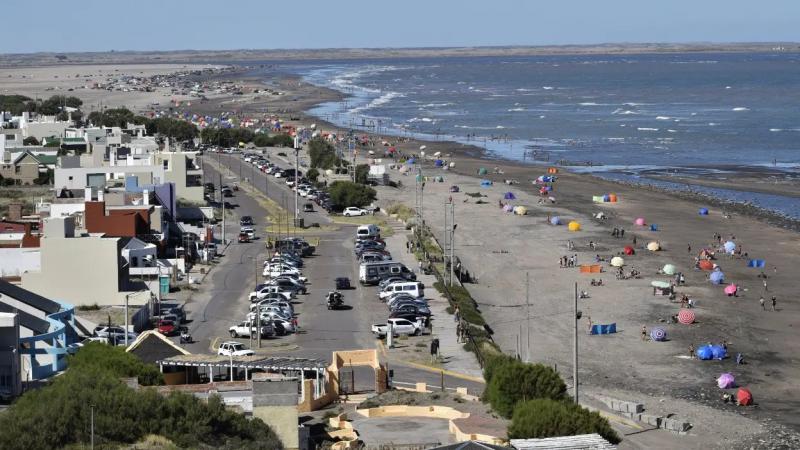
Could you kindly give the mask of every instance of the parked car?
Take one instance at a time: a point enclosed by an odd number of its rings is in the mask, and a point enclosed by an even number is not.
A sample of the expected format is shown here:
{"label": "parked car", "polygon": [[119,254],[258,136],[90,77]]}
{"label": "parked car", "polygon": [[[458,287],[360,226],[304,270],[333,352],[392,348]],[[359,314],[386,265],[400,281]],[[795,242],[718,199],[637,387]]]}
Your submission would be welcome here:
{"label": "parked car", "polygon": [[247,348],[244,344],[237,342],[223,342],[218,349],[218,355],[231,356],[250,356],[254,354],[253,350]]}
{"label": "parked car", "polygon": [[[257,324],[253,321],[245,321],[229,328],[229,332],[232,338],[243,337],[252,337],[258,330]],[[261,337],[269,337],[274,335],[274,331],[269,322],[261,323],[260,333]]]}
{"label": "parked car", "polygon": [[311,203],[305,203],[303,206],[303,212],[314,212],[313,204]]}
{"label": "parked car", "polygon": [[240,226],[244,227],[245,226],[253,226],[254,222],[251,216],[242,216],[240,220]]}
{"label": "parked car", "polygon": [[340,290],[351,289],[351,284],[349,278],[345,277],[337,277],[335,280],[336,290]]}
{"label": "parked car", "polygon": [[[114,339],[118,337],[124,339],[126,333],[123,327],[115,326],[97,326],[93,331],[94,336],[101,338],[110,339],[108,338]],[[127,332],[128,337],[129,341],[135,340],[138,336],[138,334],[133,332]]]}
{"label": "parked car", "polygon": [[342,214],[347,217],[354,216],[362,216],[367,215],[368,211],[364,209],[356,207],[348,207],[344,209]]}
{"label": "parked car", "polygon": [[423,326],[423,322],[421,319],[414,322],[404,318],[389,318],[386,323],[373,324],[371,328],[372,333],[377,337],[381,338],[385,337],[388,331],[388,323],[392,323],[393,335],[397,336],[402,335],[418,335],[422,334]]}
{"label": "parked car", "polygon": [[166,336],[171,336],[175,335],[179,332],[179,328],[175,321],[167,319],[160,319],[157,325],[158,332]]}

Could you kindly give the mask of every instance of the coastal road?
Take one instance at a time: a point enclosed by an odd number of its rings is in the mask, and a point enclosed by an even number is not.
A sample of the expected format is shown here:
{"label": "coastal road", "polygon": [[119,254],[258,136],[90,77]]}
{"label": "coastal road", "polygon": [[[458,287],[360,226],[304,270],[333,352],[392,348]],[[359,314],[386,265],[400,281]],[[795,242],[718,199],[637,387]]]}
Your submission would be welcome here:
{"label": "coastal road", "polygon": [[[307,232],[306,237],[320,239],[315,255],[304,260],[303,273],[310,281],[308,294],[298,296],[295,306],[301,331],[293,335],[262,340],[262,349],[254,348],[256,352],[270,355],[315,358],[329,361],[333,351],[372,348],[380,347],[370,330],[370,324],[385,321],[387,314],[385,305],[376,299],[376,288],[359,286],[357,282],[358,266],[353,253],[355,225],[342,225],[333,231]],[[197,301],[188,306],[191,320],[190,329],[197,343],[190,345],[190,352],[208,353],[216,343],[229,339],[228,327],[243,319],[250,305],[247,296],[257,282],[263,282],[260,272],[266,253],[264,246],[265,236],[261,239],[247,244],[232,243],[227,249],[219,264],[206,279],[204,293],[196,295]],[[262,193],[266,192],[269,198],[278,202],[294,194],[282,181],[252,169],[251,164],[243,163],[242,176]],[[238,232],[238,216],[250,215],[258,221],[267,215],[267,210],[243,189],[227,200],[234,208],[236,220],[230,220],[228,236],[231,240]],[[442,373],[391,363],[395,384],[408,386],[423,380],[432,386],[441,386]],[[334,279],[340,276],[349,277],[356,288],[343,292],[348,309],[329,311],[323,301],[325,294],[334,288]],[[203,156],[214,164],[204,164],[205,179],[219,181],[219,173],[214,166],[223,165],[239,175],[239,156],[215,155]],[[481,393],[482,384],[445,374],[444,379],[446,387],[463,386],[476,393]],[[330,223],[331,219],[323,210],[313,213],[300,213],[307,222]],[[360,387],[369,386],[369,370],[356,369],[356,384]],[[267,224],[257,223],[257,230]],[[249,339],[239,340],[249,345]]]}

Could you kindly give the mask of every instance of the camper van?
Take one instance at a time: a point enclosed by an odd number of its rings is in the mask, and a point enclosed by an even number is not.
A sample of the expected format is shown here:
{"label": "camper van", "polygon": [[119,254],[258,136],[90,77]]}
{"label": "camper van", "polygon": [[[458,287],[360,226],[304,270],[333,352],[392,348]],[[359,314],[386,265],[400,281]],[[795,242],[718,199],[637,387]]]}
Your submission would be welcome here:
{"label": "camper van", "polygon": [[356,233],[356,239],[365,239],[380,238],[380,228],[372,223],[367,225],[363,225],[358,227]]}
{"label": "camper van", "polygon": [[391,276],[401,277],[407,280],[416,280],[416,275],[412,272],[402,263],[394,261],[380,261],[376,262],[367,262],[360,264],[359,271],[359,281],[365,285],[377,285],[381,279]]}

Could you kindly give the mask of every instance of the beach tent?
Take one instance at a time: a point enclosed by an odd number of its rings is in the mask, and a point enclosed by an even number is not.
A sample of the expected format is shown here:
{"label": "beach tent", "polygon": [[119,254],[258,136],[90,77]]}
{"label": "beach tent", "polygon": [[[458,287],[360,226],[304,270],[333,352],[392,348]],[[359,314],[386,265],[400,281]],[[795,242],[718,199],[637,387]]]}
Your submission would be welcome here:
{"label": "beach tent", "polygon": [[604,200],[603,196],[592,196],[592,201],[596,203],[603,203],[604,201]]}
{"label": "beach tent", "polygon": [[616,267],[620,267],[624,266],[625,262],[623,258],[618,256],[616,256],[612,258],[610,262],[611,266]]}
{"label": "beach tent", "polygon": [[443,167],[444,163],[444,161],[440,159],[436,159],[438,160],[435,160],[435,167]]}
{"label": "beach tent", "polygon": [[527,213],[528,212],[526,207],[522,206],[516,206],[513,211],[517,215],[526,215]]}
{"label": "beach tent", "polygon": [[444,182],[444,180],[443,176],[436,176],[435,178],[434,176],[434,181],[437,182]]}
{"label": "beach tent", "polygon": [[616,323],[612,323],[610,324],[596,324],[592,325],[590,332],[591,335],[596,335],[611,334],[616,333]]}
{"label": "beach tent", "polygon": [[666,331],[662,328],[656,327],[651,330],[650,334],[651,338],[653,341],[662,342],[666,340]]}
{"label": "beach tent", "polygon": [[735,296],[738,290],[738,286],[737,285],[732,283],[724,288],[724,293],[729,296]]}
{"label": "beach tent", "polygon": [[505,212],[512,212],[514,209],[513,205],[507,204],[503,206],[504,213]]}
{"label": "beach tent", "polygon": [[654,251],[652,252],[658,251],[662,248],[661,247],[660,243],[656,242],[657,241],[653,241],[647,244],[647,249],[650,251]]}
{"label": "beach tent", "polygon": [[678,314],[678,321],[682,324],[693,324],[696,319],[694,312],[690,309],[681,308]]}
{"label": "beach tent", "polygon": [[713,359],[713,353],[712,346],[708,345],[698,347],[695,353],[699,360],[709,360]]}
{"label": "beach tent", "polygon": [[606,218],[606,215],[602,212],[596,213],[594,217],[601,220]]}
{"label": "beach tent", "polygon": [[736,244],[734,242],[730,241],[726,241],[723,246],[726,253],[733,254],[736,248]]}
{"label": "beach tent", "polygon": [[560,225],[561,223],[561,221],[560,217],[556,216],[552,217],[551,216],[550,223],[553,225]]}
{"label": "beach tent", "polygon": [[714,267],[714,263],[709,260],[705,259],[704,260],[700,260],[698,264],[699,268],[706,271],[712,271]]}
{"label": "beach tent", "polygon": [[748,262],[747,267],[754,268],[765,268],[766,264],[765,260],[757,259],[749,259]]}
{"label": "beach tent", "polygon": [[717,381],[718,387],[722,389],[727,389],[735,387],[735,379],[733,375],[729,373],[723,373],[718,377]]}
{"label": "beach tent", "polygon": [[665,281],[655,280],[651,282],[651,286],[656,287],[654,288],[665,289],[670,288],[670,283]]}
{"label": "beach tent", "polygon": [[552,168],[548,168],[548,173],[550,174],[554,174],[558,173],[558,168],[550,167]]}
{"label": "beach tent", "polygon": [[709,210],[706,208],[700,208],[699,211],[699,215],[707,215],[709,214]]}
{"label": "beach tent", "polygon": [[723,272],[719,270],[712,272],[709,277],[709,280],[714,284],[718,285],[723,283],[725,277]]}
{"label": "beach tent", "polygon": [[616,203],[618,199],[617,195],[612,193],[613,194],[609,194],[609,202],[614,203]]}
{"label": "beach tent", "polygon": [[634,224],[640,226],[644,226],[645,224],[645,219],[640,217],[634,221]]}
{"label": "beach tent", "polygon": [[516,199],[515,195],[511,192],[506,192],[503,198],[506,200],[514,200]]}
{"label": "beach tent", "polygon": [[711,348],[712,354],[714,359],[722,360],[723,359],[727,357],[727,350],[723,347],[719,345],[712,345]]}
{"label": "beach tent", "polygon": [[650,227],[650,231],[658,231],[658,225],[656,224],[651,224]]}
{"label": "beach tent", "polygon": [[492,186],[492,181],[486,179],[482,179],[480,183],[480,186],[483,187],[488,187]]}
{"label": "beach tent", "polygon": [[569,221],[568,227],[569,231],[574,231],[572,232],[579,231],[581,228],[581,226],[579,222],[575,221],[571,221],[570,223]]}
{"label": "beach tent", "polygon": [[416,162],[415,158],[409,158],[406,162],[406,164],[411,165],[412,165]]}
{"label": "beach tent", "polygon": [[750,406],[753,402],[752,393],[746,388],[740,388],[737,392],[737,401],[738,405],[743,406]]}
{"label": "beach tent", "polygon": [[481,166],[478,170],[478,175],[486,175],[488,172],[486,168],[482,167]]}
{"label": "beach tent", "polygon": [[623,250],[624,254],[627,255],[634,255],[635,253],[635,251],[633,247],[631,246],[625,246]]}
{"label": "beach tent", "polygon": [[602,197],[603,202],[610,202],[610,196],[607,194]]}
{"label": "beach tent", "polygon": [[425,178],[422,174],[417,174],[415,178],[416,181],[422,183],[426,180],[426,176]]}
{"label": "beach tent", "polygon": [[672,264],[667,264],[663,266],[662,271],[664,274],[669,275],[674,275],[676,272],[676,267]]}
{"label": "beach tent", "polygon": [[404,166],[406,165],[402,166],[401,166],[399,170],[402,173],[406,173],[408,170],[408,166]]}
{"label": "beach tent", "polygon": [[456,162],[450,162],[449,165],[450,168],[454,168],[456,164],[454,163]]}

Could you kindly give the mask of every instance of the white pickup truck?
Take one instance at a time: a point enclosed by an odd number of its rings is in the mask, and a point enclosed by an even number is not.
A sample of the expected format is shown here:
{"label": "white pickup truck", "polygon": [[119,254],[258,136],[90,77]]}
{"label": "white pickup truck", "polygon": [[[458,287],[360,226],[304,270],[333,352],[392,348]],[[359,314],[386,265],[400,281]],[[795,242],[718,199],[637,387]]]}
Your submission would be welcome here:
{"label": "white pickup truck", "polygon": [[378,338],[382,338],[386,336],[388,328],[388,323],[392,323],[393,329],[393,335],[397,336],[402,335],[414,335],[416,336],[422,334],[423,328],[423,323],[421,319],[414,322],[401,318],[389,318],[386,323],[372,325],[371,330]]}

